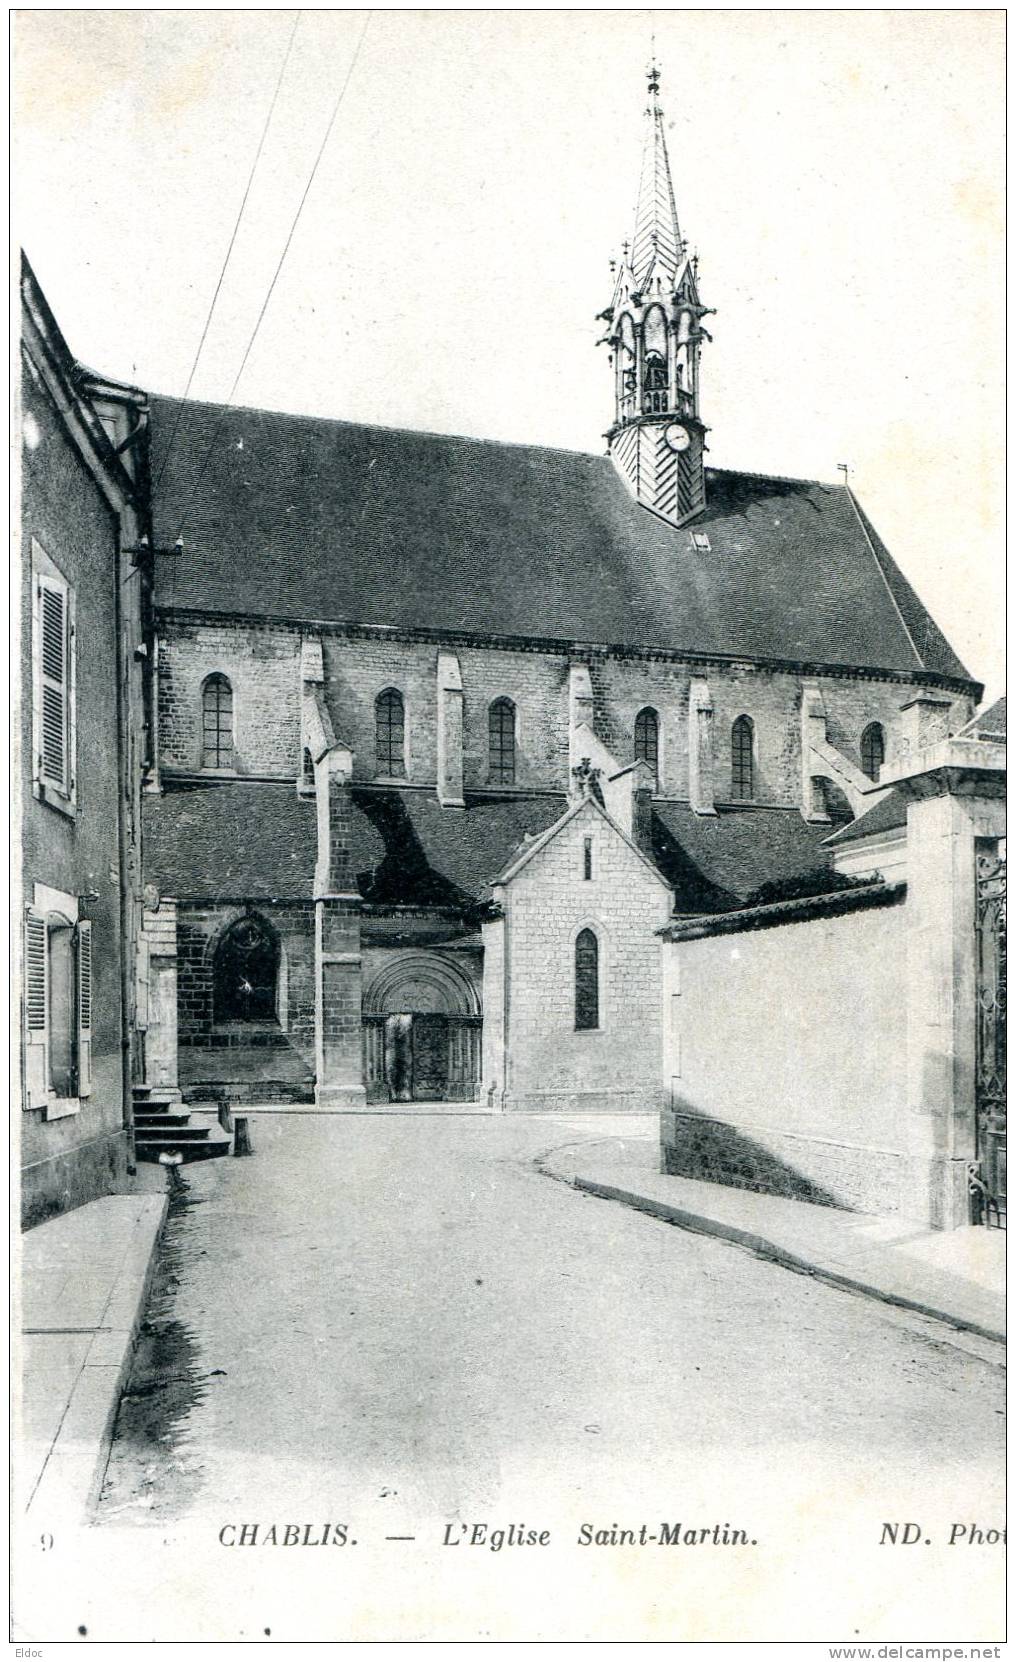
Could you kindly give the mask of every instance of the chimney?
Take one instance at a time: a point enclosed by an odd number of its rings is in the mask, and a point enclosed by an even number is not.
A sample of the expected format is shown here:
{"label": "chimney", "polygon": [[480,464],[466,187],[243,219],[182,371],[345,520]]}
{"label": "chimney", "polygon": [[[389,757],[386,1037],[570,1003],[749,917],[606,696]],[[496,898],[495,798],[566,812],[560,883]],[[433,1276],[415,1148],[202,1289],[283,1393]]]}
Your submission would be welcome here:
{"label": "chimney", "polygon": [[707,681],[692,678],[689,691],[689,720],[688,743],[689,775],[689,799],[693,811],[701,815],[712,815],[716,814],[715,801],[712,733],[713,709]]}

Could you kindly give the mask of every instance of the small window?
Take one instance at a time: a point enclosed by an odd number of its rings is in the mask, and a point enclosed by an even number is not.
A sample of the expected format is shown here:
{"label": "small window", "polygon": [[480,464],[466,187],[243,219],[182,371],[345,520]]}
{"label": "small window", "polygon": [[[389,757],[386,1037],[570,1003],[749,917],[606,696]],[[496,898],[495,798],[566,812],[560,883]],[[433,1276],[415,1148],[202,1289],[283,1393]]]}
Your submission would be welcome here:
{"label": "small window", "polygon": [[659,726],[657,712],[648,706],[640,711],[636,717],[634,731],[634,759],[644,761],[652,770],[655,777],[658,773],[659,739]]}
{"label": "small window", "polygon": [[397,690],[387,689],[378,696],[375,706],[376,752],[376,771],[379,776],[392,778],[405,777],[405,715],[403,697]]}
{"label": "small window", "polygon": [[229,769],[235,766],[233,734],[233,692],[229,681],[223,674],[214,674],[206,680],[202,693],[202,767],[208,769]]}
{"label": "small window", "polygon": [[33,541],[33,691],[34,779],[38,794],[60,806],[73,803],[75,788],[75,655],[74,592],[39,545]]}
{"label": "small window", "polygon": [[868,725],[861,735],[860,748],[862,770],[873,782],[878,783],[885,760],[885,742],[884,731],[881,725],[876,722]]}
{"label": "small window", "polygon": [[711,546],[709,537],[707,533],[699,531],[693,531],[691,534],[692,543],[695,550],[705,552],[711,551]]}
{"label": "small window", "polygon": [[731,742],[731,792],[733,800],[753,800],[754,794],[753,724],[748,716],[741,716],[733,723]]}
{"label": "small window", "polygon": [[514,785],[516,776],[516,755],[515,706],[510,699],[502,698],[491,704],[489,712],[489,779],[492,784]]}
{"label": "small window", "polygon": [[91,1054],[93,997],[91,923],[83,920],[75,925],[64,915],[29,912],[25,926],[24,1022],[24,1061],[25,1105],[29,1108],[50,1107],[56,1100],[67,1102],[91,1094]]}
{"label": "small window", "polygon": [[586,928],[579,933],[575,946],[575,1030],[591,1030],[599,1027],[599,945],[596,934],[592,929]]}
{"label": "small window", "polygon": [[591,836],[586,836],[583,841],[583,880],[588,881],[592,880],[593,874],[593,841]]}

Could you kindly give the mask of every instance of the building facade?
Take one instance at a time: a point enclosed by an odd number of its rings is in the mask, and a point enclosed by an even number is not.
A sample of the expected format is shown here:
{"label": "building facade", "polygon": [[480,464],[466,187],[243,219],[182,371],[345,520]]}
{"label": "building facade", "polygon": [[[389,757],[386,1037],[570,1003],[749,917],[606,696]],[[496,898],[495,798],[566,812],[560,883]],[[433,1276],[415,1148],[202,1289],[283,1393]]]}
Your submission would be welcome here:
{"label": "building facade", "polygon": [[143,1074],[144,969],[138,953],[141,911],[141,775],[146,752],[145,637],[150,631],[150,577],[132,562],[147,520],[141,437],[147,417],[143,394],[99,380],[77,364],[64,341],[27,261],[22,268],[20,666],[19,700],[15,728],[16,967],[21,990],[20,1127],[22,1217],[26,1226],[121,1186],[131,1161],[130,1080]]}
{"label": "building facade", "polygon": [[700,354],[708,338],[697,270],[678,221],[654,70],[635,220],[603,318],[613,416],[605,457],[154,398],[148,400],[155,542],[184,541],[181,557],[158,564],[156,745],[145,803],[150,1081],[191,1101],[315,1102],[322,1109],[434,1100],[478,1101],[505,1111],[646,1110],[667,1106],[661,930],[670,916],[718,915],[833,861],[824,841],[838,825],[876,804],[918,698],[935,698],[948,732],[970,720],[980,691],[922,606],[849,488],[707,467]]}

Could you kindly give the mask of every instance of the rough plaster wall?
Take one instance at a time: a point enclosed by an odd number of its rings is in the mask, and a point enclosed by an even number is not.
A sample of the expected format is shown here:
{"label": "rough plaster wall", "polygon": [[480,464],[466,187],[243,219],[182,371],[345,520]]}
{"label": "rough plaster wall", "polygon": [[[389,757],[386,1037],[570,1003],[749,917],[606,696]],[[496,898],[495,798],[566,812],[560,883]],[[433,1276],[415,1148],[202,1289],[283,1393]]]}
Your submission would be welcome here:
{"label": "rough plaster wall", "polygon": [[[893,1155],[902,1153],[906,1104],[905,957],[906,906],[898,905],[759,930],[666,945],[664,1067],[670,1109],[663,1131],[667,1169],[791,1194],[813,1182],[836,1202],[887,1210],[897,1178]],[[720,1122],[718,1130],[698,1131],[693,1121],[700,1117]],[[788,1188],[780,1188],[773,1163],[785,1165]]]}
{"label": "rough plaster wall", "polygon": [[[75,1115],[47,1123],[41,1110],[21,1111],[20,1126],[26,1224],[113,1189],[125,1170],[121,1062],[120,914],[117,837],[118,783],[114,605],[116,527],[112,514],[53,412],[26,374],[23,385],[24,415],[33,419],[39,442],[23,448],[21,620],[21,671],[26,694],[21,703],[22,878],[26,900],[37,881],[74,895],[95,889],[100,897],[83,912],[93,923],[93,993],[92,1090]],[[33,797],[31,642],[33,609],[31,551],[34,536],[76,593],[76,811],[73,818]],[[76,1153],[95,1141],[92,1153]]]}
{"label": "rough plaster wall", "polygon": [[[548,1097],[568,1098],[571,1094],[613,1095],[628,1099],[623,1105],[653,1108],[659,1101],[661,944],[655,933],[668,920],[670,896],[631,848],[592,808],[577,815],[509,885],[510,1065],[508,1087],[513,1106],[556,1106]],[[601,1028],[590,1032],[575,1031],[574,942],[580,928],[594,927],[601,942]],[[583,838],[593,837],[594,879],[585,882],[582,875]]]}

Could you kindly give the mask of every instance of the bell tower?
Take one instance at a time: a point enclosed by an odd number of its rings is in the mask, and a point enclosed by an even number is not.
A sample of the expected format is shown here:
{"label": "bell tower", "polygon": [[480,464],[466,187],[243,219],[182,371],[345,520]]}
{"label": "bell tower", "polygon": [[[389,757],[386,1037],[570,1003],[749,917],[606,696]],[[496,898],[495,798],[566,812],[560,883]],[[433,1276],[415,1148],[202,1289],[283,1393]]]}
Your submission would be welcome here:
{"label": "bell tower", "polygon": [[697,257],[690,257],[679,226],[660,101],[660,71],[654,63],[649,73],[646,134],[633,235],[622,247],[611,304],[603,313],[615,387],[615,418],[607,435],[611,457],[622,478],[640,504],[677,527],[688,521],[705,506],[704,459],[706,430],[699,412],[699,356],[702,339],[711,339],[701,321],[712,309],[701,306],[697,281]]}

